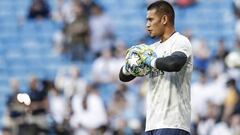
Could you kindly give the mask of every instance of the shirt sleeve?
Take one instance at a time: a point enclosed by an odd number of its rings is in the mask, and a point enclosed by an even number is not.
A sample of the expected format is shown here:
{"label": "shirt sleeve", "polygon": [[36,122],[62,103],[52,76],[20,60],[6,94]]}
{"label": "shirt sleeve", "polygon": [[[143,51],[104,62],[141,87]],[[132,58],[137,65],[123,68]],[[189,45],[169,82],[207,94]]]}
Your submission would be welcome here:
{"label": "shirt sleeve", "polygon": [[186,37],[182,37],[178,39],[177,39],[175,44],[174,44],[172,49],[172,53],[177,52],[182,52],[188,57],[192,55],[192,47],[190,42]]}

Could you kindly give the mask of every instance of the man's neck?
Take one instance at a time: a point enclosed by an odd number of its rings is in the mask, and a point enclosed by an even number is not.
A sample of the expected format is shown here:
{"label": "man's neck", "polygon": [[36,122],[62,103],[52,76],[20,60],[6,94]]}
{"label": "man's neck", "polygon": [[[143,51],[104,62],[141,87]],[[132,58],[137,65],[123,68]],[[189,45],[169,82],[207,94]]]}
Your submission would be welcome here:
{"label": "man's neck", "polygon": [[175,28],[167,28],[166,31],[160,39],[162,43],[163,42],[170,38],[176,31],[175,32]]}

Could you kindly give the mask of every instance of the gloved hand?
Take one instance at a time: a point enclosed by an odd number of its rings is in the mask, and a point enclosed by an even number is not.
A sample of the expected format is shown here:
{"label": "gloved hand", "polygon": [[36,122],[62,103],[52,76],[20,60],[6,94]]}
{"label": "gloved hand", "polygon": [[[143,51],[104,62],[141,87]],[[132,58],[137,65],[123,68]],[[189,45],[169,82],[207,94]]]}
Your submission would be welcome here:
{"label": "gloved hand", "polygon": [[122,68],[122,70],[123,74],[128,75],[130,75],[130,71],[131,69],[130,65],[126,63]]}
{"label": "gloved hand", "polygon": [[152,59],[153,60],[157,59],[157,54],[153,51],[146,51],[140,55],[141,58],[146,65],[151,66]]}
{"label": "gloved hand", "polygon": [[146,60],[145,56],[148,52],[151,57],[153,53],[153,50],[148,46],[144,44],[141,44],[139,45],[134,46],[127,50],[126,59],[125,57],[126,62],[124,67],[123,70],[126,75],[129,74],[133,75],[134,76],[142,76],[146,75],[152,70],[151,66],[148,66],[144,61]]}
{"label": "gloved hand", "polygon": [[127,49],[126,55],[127,54],[131,51],[132,52],[139,53],[143,53],[148,47],[148,46],[144,44],[141,44],[133,46],[131,48]]}
{"label": "gloved hand", "polygon": [[[125,68],[122,70],[127,71],[124,73],[129,74],[130,74],[134,71],[135,67],[139,66],[138,63],[141,63],[142,59],[140,58],[139,60],[138,54],[144,53],[144,49],[145,51],[147,47],[145,44],[141,44],[133,46],[132,47],[128,49],[126,55],[125,60],[126,62],[123,68]],[[136,55],[133,55],[134,54]]]}

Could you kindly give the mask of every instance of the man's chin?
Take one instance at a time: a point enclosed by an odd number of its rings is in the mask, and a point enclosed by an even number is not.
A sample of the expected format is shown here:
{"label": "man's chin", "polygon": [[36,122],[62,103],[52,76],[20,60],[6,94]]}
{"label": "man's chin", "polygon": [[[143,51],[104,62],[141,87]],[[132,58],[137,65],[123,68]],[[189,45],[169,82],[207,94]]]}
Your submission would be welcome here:
{"label": "man's chin", "polygon": [[150,37],[154,39],[155,38],[157,37],[155,35],[151,35],[150,33]]}
{"label": "man's chin", "polygon": [[149,32],[149,36],[153,39],[155,39],[157,36],[154,34]]}

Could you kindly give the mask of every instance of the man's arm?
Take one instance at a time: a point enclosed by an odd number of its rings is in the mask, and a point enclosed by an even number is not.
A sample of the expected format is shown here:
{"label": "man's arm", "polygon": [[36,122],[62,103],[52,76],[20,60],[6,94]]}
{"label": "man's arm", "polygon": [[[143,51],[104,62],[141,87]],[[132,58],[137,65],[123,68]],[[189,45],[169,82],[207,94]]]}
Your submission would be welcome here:
{"label": "man's arm", "polygon": [[126,74],[126,70],[124,73],[123,69],[124,71],[124,66],[120,69],[119,76],[120,81],[124,82],[128,82],[134,79],[135,77],[135,76],[128,74]]}
{"label": "man's arm", "polygon": [[185,53],[178,51],[176,52],[175,52],[169,56],[162,58],[154,58],[150,56],[149,58],[148,56],[145,62],[147,62],[145,63],[160,70],[170,72],[176,72],[180,71],[182,67],[183,67],[187,60],[187,57]]}

